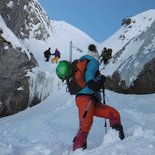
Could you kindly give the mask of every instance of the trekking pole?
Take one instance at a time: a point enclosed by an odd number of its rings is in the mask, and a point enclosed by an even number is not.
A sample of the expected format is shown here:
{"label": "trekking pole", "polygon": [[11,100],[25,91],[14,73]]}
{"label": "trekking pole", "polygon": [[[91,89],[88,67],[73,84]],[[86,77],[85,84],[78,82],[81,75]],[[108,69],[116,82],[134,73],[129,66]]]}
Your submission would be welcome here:
{"label": "trekking pole", "polygon": [[[103,104],[106,104],[105,97],[105,82],[104,85],[103,84],[101,88],[102,88],[103,101]],[[105,133],[107,133],[107,126],[106,117],[105,119],[105,124],[104,125],[105,129]],[[102,76],[100,72],[98,72],[98,73],[101,77],[102,79]]]}
{"label": "trekking pole", "polygon": [[72,54],[73,44],[71,40],[70,42],[70,48],[69,52],[70,50],[69,55],[69,62],[72,62]]}
{"label": "trekking pole", "polygon": [[[105,90],[103,85],[102,90],[103,88],[102,94],[103,92],[103,104],[106,104],[105,97]],[[105,125],[104,123],[105,130],[106,135],[107,133],[107,126],[106,117],[105,119]]]}

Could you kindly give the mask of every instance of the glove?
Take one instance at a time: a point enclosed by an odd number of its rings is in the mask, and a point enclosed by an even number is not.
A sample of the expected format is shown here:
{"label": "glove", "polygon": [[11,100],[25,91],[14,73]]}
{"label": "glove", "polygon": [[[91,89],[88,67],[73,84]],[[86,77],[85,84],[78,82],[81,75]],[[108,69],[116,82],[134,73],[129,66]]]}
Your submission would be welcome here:
{"label": "glove", "polygon": [[101,75],[100,78],[100,80],[96,81],[92,80],[88,81],[86,85],[95,92],[98,92],[102,87],[103,89],[104,83],[105,85],[106,77],[103,75]]}
{"label": "glove", "polygon": [[106,79],[107,78],[103,75],[100,76],[102,83],[105,83]]}
{"label": "glove", "polygon": [[101,80],[100,84],[102,89],[104,89],[105,83],[106,81],[106,77],[103,75],[100,76],[101,79],[100,82]]}
{"label": "glove", "polygon": [[101,89],[102,85],[103,80],[102,82],[102,80],[97,81],[91,80],[89,81],[88,81],[86,85],[95,92],[97,92]]}

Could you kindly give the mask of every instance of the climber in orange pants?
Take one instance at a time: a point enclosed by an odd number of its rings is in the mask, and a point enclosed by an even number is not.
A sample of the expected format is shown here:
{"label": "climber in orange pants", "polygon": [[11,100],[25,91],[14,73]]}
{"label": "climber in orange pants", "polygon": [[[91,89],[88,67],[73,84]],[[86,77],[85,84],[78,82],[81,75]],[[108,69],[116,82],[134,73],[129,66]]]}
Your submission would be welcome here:
{"label": "climber in orange pants", "polygon": [[92,103],[91,103],[89,108],[88,111],[86,118],[82,121],[83,115],[91,97],[89,96],[80,96],[76,98],[76,104],[78,108],[79,116],[79,121],[80,127],[83,132],[85,132],[89,133],[91,127],[93,123],[93,118],[94,116],[104,118],[109,119],[110,123],[110,127],[112,127],[116,124],[121,124],[120,119],[120,115],[118,111],[113,108],[109,106],[96,101],[92,100]]}
{"label": "climber in orange pants", "polygon": [[[83,60],[87,59],[88,61],[85,72],[85,87],[80,90],[76,95],[76,104],[78,108],[79,120],[79,130],[73,141],[73,151],[80,148],[85,149],[87,148],[87,137],[93,123],[93,116],[109,119],[110,123],[110,127],[111,127],[119,132],[119,137],[122,141],[125,137],[122,124],[121,123],[120,115],[118,111],[112,107],[109,106],[101,103],[101,96],[100,89],[103,89],[104,83],[105,85],[106,78],[105,76],[100,74],[99,71],[99,66],[100,64],[98,60],[99,60],[99,54],[97,50],[95,45],[91,44],[90,46],[89,44],[87,55],[82,56],[80,59]],[[85,112],[87,112],[86,114],[85,116]]]}
{"label": "climber in orange pants", "polygon": [[[87,137],[93,123],[93,118],[94,116],[104,118],[109,120],[110,122],[110,127],[111,127],[119,132],[119,137],[122,141],[125,137],[122,124],[121,125],[121,120],[119,112],[114,108],[107,105],[101,103],[101,89],[103,92],[103,100],[105,104],[105,101],[104,88],[106,80],[106,77],[100,73],[99,68],[100,65],[99,60],[100,56],[94,44],[90,44],[88,47],[88,51],[87,54],[79,58],[78,63],[76,60],[75,63],[70,64],[70,62],[63,61],[63,63],[59,64],[56,70],[56,72],[58,76],[61,80],[66,80],[70,94],[75,95],[76,93],[75,101],[78,108],[79,122],[79,128],[78,132],[74,138],[73,141],[73,151],[77,149],[86,149],[87,147]],[[81,64],[85,64],[83,65],[79,65],[79,60]],[[75,64],[76,62],[76,66],[75,68]]]}

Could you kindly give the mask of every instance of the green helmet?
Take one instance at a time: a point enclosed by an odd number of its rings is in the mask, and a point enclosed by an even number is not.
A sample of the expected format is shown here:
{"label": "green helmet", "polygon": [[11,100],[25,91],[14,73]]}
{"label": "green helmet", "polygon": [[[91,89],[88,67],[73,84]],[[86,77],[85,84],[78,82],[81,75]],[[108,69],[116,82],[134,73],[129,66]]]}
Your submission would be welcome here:
{"label": "green helmet", "polygon": [[56,68],[56,73],[58,77],[62,80],[68,79],[72,76],[72,72],[71,63],[65,60],[61,60],[63,61],[60,61]]}

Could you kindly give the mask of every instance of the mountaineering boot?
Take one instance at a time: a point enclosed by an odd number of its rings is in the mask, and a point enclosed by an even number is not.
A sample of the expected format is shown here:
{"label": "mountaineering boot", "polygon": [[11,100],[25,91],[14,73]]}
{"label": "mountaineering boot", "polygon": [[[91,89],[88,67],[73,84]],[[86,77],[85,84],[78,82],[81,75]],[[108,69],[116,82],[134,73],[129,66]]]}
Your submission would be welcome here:
{"label": "mountaineering boot", "polygon": [[123,129],[123,126],[119,124],[116,124],[111,128],[116,130],[119,131],[119,137],[122,141],[125,137]]}
{"label": "mountaineering boot", "polygon": [[83,150],[87,148],[87,140],[88,132],[84,132],[81,130],[80,129],[76,137],[74,137],[73,142],[74,143],[73,146],[73,151],[77,149],[82,148]]}

